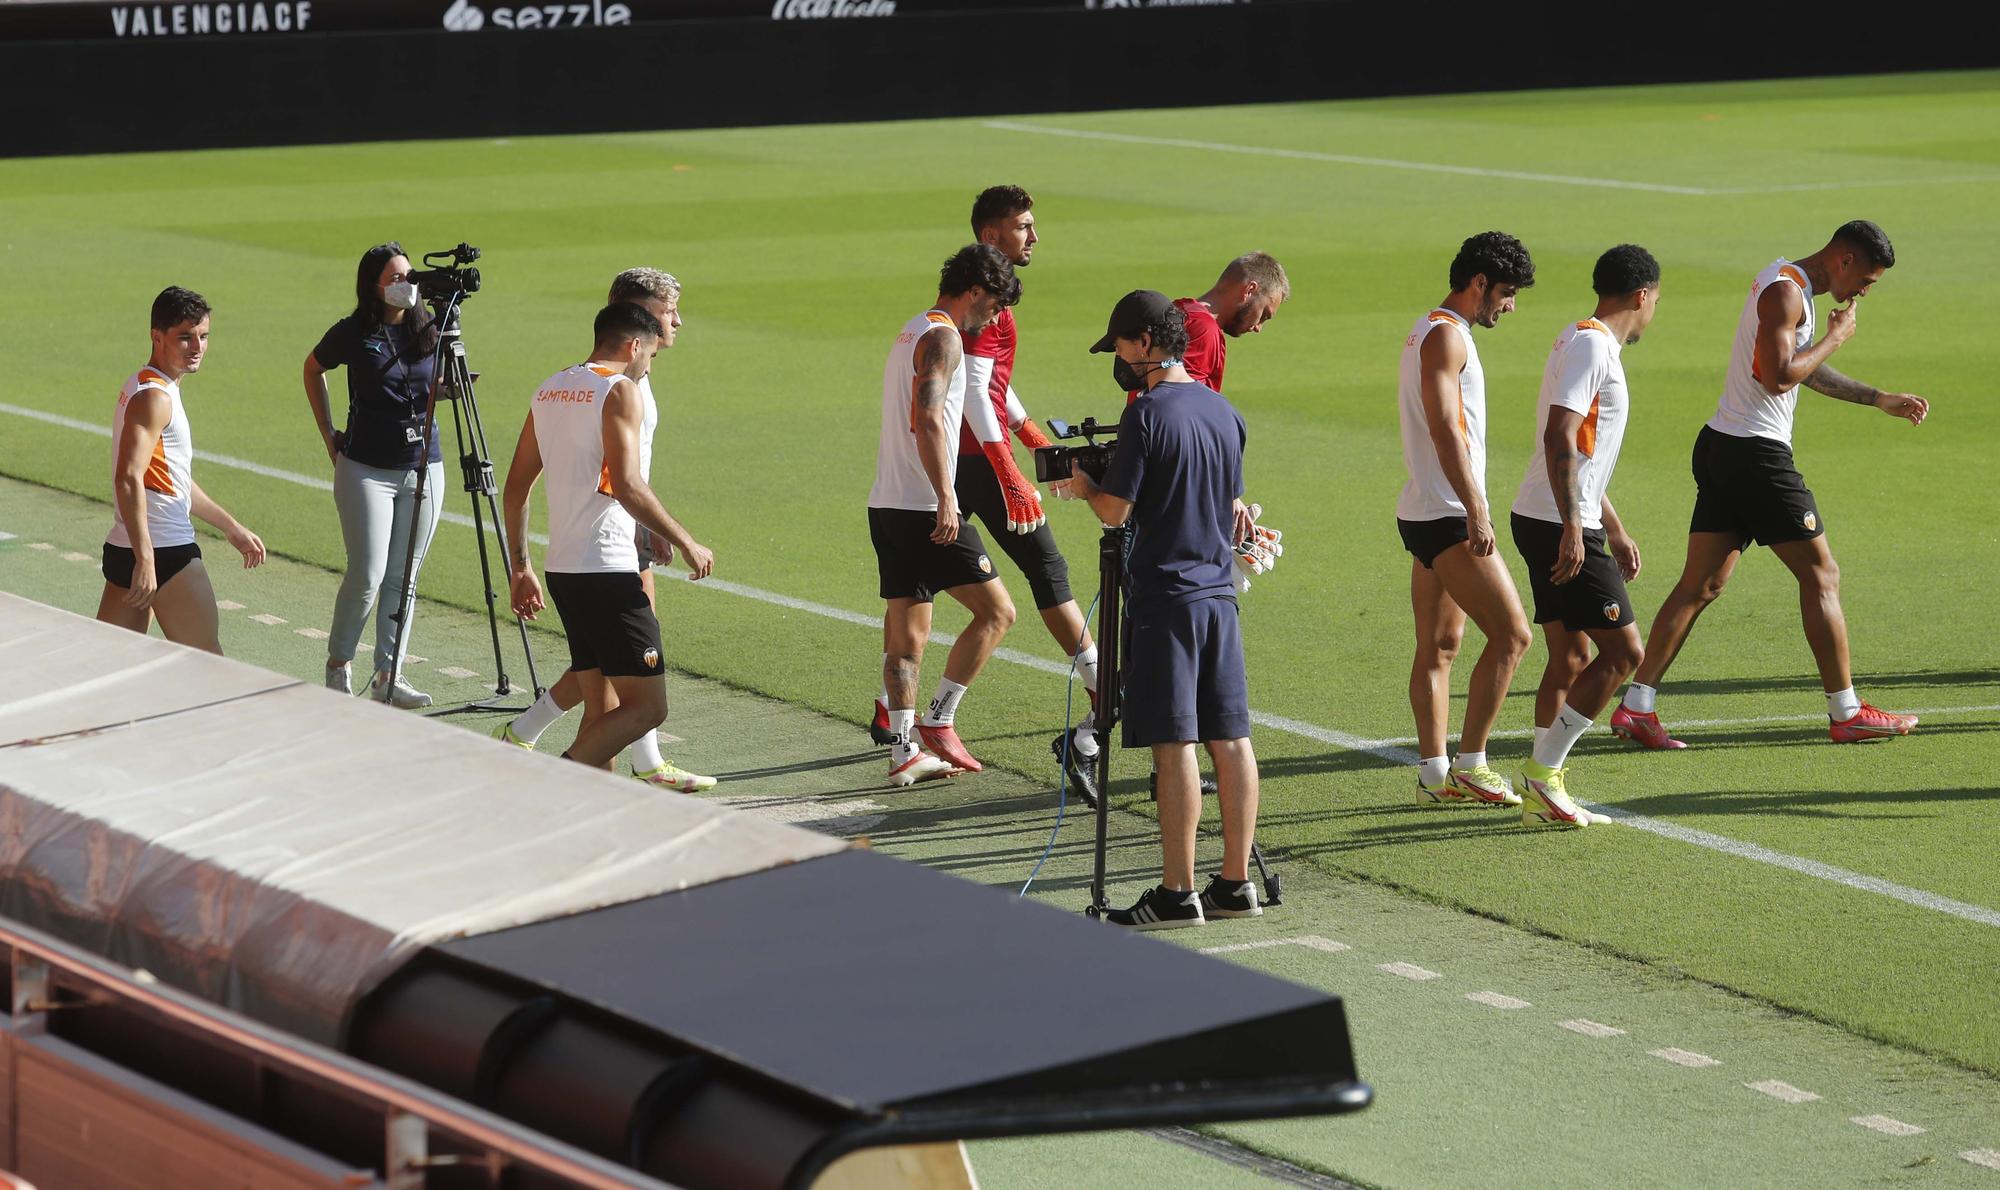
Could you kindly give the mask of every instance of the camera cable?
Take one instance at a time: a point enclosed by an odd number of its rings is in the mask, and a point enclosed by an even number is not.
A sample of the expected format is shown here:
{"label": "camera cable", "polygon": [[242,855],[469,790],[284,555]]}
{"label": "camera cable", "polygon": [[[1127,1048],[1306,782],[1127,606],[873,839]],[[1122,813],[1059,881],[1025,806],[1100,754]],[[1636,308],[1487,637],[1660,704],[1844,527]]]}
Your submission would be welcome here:
{"label": "camera cable", "polygon": [[[1064,754],[1059,757],[1059,775],[1057,817],[1045,848],[1017,895],[1024,898],[1051,854],[1065,817],[1067,797],[1067,780],[1069,768],[1067,750],[1073,746],[1074,714],[1074,694],[1077,676],[1077,656],[1073,652],[1065,695],[1065,721],[1063,739]],[[1101,592],[1094,597],[1085,613],[1086,630],[1092,627]],[[1099,797],[1108,796],[1108,790],[1099,790]]]}

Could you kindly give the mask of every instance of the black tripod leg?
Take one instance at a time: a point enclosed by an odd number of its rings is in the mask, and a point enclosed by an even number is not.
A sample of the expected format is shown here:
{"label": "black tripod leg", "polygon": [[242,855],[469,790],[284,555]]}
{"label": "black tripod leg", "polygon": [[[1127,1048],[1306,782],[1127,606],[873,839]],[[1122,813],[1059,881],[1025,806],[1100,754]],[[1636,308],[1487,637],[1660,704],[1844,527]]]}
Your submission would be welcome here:
{"label": "black tripod leg", "polygon": [[1096,761],[1098,777],[1098,798],[1091,905],[1085,911],[1097,917],[1109,908],[1106,884],[1111,755],[1111,730],[1122,714],[1122,624],[1123,538],[1121,529],[1106,529],[1100,539],[1101,600],[1103,607],[1099,678],[1099,705],[1095,728],[1099,749]]}
{"label": "black tripod leg", "polygon": [[1260,847],[1253,839],[1251,846],[1251,856],[1259,870],[1265,892],[1263,904],[1267,906],[1276,906],[1282,904],[1281,879],[1269,870]]}

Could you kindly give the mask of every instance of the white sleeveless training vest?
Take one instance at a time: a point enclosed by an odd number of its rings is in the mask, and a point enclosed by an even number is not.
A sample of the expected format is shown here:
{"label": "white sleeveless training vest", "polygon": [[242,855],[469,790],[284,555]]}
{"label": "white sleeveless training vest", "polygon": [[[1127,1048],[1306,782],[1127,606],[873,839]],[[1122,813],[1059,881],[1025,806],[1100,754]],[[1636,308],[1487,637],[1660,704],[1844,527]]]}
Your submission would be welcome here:
{"label": "white sleeveless training vest", "polygon": [[1396,516],[1405,521],[1428,521],[1467,516],[1467,511],[1447,479],[1430,435],[1423,405],[1421,385],[1421,345],[1427,336],[1442,327],[1462,336],[1467,356],[1459,377],[1459,404],[1456,416],[1467,445],[1472,475],[1483,497],[1485,490],[1486,450],[1486,409],[1483,370],[1469,324],[1451,311],[1437,307],[1418,320],[1406,340],[1400,361],[1398,394],[1402,444],[1408,478],[1397,501]]}
{"label": "white sleeveless training vest", "polygon": [[1811,283],[1801,267],[1781,258],[1756,275],[1741,314],[1717,411],[1707,424],[1716,431],[1738,437],[1762,437],[1790,445],[1798,393],[1797,385],[1774,396],[1766,391],[1757,374],[1755,351],[1760,295],[1773,283],[1795,284],[1803,295],[1803,319],[1794,332],[1794,350],[1803,350],[1811,345],[1816,322]]}

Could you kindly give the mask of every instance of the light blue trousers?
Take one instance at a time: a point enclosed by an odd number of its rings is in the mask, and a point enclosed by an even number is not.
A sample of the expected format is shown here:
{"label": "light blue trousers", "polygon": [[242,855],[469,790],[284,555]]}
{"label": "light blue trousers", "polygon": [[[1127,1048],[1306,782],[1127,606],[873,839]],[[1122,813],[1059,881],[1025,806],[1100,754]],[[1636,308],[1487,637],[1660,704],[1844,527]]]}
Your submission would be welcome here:
{"label": "light blue trousers", "polygon": [[[347,571],[337,594],[328,647],[330,661],[351,661],[370,611],[377,610],[374,667],[378,672],[390,672],[397,628],[394,615],[401,598],[417,482],[416,471],[373,468],[342,456],[335,463],[334,493],[347,553]],[[443,496],[444,469],[441,463],[431,463],[425,482],[424,506],[416,519],[417,542],[413,568],[419,572],[439,521]],[[413,616],[416,601],[412,596],[406,615]],[[403,632],[406,652],[411,633]],[[415,573],[409,581],[414,590]]]}

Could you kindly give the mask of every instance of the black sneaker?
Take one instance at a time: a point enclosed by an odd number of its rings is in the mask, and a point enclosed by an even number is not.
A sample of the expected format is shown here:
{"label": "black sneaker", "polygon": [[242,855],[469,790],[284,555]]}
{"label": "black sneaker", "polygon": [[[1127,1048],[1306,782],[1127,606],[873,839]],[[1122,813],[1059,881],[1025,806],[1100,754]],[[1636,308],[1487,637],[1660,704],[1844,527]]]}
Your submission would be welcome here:
{"label": "black sneaker", "polygon": [[1096,783],[1094,758],[1086,759],[1070,742],[1070,733],[1062,733],[1052,740],[1051,749],[1067,776],[1069,786],[1088,808],[1094,809],[1098,808],[1098,793]]}
{"label": "black sneaker", "polygon": [[1219,787],[1216,781],[1212,776],[1202,775],[1199,780],[1199,791],[1203,796],[1218,794]]}
{"label": "black sneaker", "polygon": [[1158,886],[1147,890],[1130,909],[1112,909],[1105,914],[1105,920],[1109,923],[1140,931],[1180,928],[1204,924],[1201,898],[1193,892],[1177,892]]}
{"label": "black sneaker", "polygon": [[1201,893],[1200,902],[1205,917],[1224,918],[1255,917],[1263,913],[1256,886],[1248,880],[1239,883],[1227,881],[1217,873]]}

